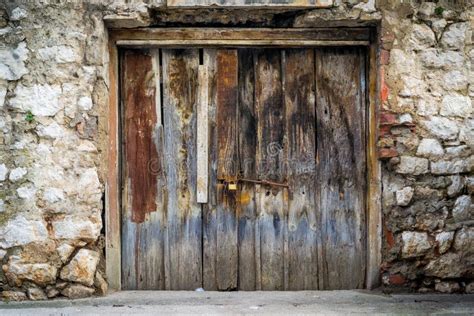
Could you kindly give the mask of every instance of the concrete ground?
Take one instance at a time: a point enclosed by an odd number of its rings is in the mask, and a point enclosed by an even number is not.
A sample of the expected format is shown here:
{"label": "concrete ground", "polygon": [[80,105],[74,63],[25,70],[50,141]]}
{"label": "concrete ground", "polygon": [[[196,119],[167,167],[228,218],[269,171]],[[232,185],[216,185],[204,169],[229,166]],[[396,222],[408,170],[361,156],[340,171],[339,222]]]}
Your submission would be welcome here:
{"label": "concrete ground", "polygon": [[0,303],[0,315],[117,315],[142,315],[183,314],[204,315],[257,314],[280,315],[311,314],[338,315],[359,314],[424,315],[445,315],[449,314],[466,315],[474,315],[474,295],[454,295],[398,294],[386,295],[379,292],[357,291],[315,291],[293,292],[191,292],[175,291],[171,292],[153,291],[124,291],[111,294],[106,297],[72,300],[61,299],[50,301]]}

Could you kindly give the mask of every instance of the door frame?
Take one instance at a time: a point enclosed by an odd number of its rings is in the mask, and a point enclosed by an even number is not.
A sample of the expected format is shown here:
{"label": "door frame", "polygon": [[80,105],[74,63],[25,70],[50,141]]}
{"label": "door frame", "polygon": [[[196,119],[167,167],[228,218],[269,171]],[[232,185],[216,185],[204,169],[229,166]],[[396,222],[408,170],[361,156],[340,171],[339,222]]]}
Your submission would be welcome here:
{"label": "door frame", "polygon": [[109,97],[107,115],[107,172],[105,190],[105,207],[106,273],[110,291],[121,291],[121,170],[121,136],[119,83],[119,61],[118,50],[122,47],[228,47],[242,46],[257,47],[303,47],[338,46],[366,46],[368,51],[367,68],[367,117],[366,136],[367,146],[366,150],[367,164],[366,221],[367,244],[366,273],[366,289],[376,288],[380,282],[381,247],[382,243],[381,176],[381,167],[377,155],[378,122],[379,96],[380,85],[378,76],[380,64],[379,60],[378,35],[375,27],[333,28],[208,28],[204,27],[184,28],[148,28],[126,29],[110,29],[108,45],[109,57],[108,73],[109,77]]}

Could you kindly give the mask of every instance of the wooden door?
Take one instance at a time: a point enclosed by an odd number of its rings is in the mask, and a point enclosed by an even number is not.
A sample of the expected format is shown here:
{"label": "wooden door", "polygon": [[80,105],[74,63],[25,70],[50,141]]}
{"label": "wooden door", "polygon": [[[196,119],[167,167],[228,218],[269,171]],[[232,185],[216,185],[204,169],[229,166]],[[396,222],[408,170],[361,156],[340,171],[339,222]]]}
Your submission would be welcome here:
{"label": "wooden door", "polygon": [[[208,290],[286,290],[363,288],[365,277],[365,150],[365,48],[325,48],[259,49],[240,48],[236,49],[175,49],[127,50],[122,53],[123,191],[122,238],[122,288],[127,289],[192,289],[203,287]],[[208,164],[206,203],[197,204],[197,164]],[[205,155],[197,149],[197,126],[205,126],[208,136]],[[197,111],[205,102],[207,121],[199,121]]]}

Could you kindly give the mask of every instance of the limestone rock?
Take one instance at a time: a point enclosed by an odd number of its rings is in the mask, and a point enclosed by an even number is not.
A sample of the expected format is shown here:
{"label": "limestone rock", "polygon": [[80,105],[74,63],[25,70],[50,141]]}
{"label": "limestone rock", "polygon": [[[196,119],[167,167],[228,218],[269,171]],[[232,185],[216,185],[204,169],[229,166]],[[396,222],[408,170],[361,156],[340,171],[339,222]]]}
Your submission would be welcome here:
{"label": "limestone rock", "polygon": [[465,257],[468,257],[474,255],[474,227],[468,227],[470,228],[465,227],[460,230],[456,233],[453,246],[455,250]]}
{"label": "limestone rock", "polygon": [[429,163],[427,159],[408,156],[404,156],[400,157],[400,162],[398,166],[397,167],[397,172],[403,174],[409,174],[418,175],[428,173],[428,167]]}
{"label": "limestone rock", "polygon": [[454,236],[454,232],[442,232],[437,234],[435,238],[437,243],[438,243],[438,247],[440,254],[443,254],[449,250],[453,241]]}
{"label": "limestone rock", "polygon": [[20,261],[16,258],[10,258],[8,264],[3,266],[3,269],[8,280],[19,287],[26,280],[33,282],[38,285],[43,286],[54,283],[56,279],[57,271],[56,267],[46,263],[24,263]]}
{"label": "limestone rock", "polygon": [[440,282],[436,284],[435,285],[435,289],[437,292],[446,293],[452,293],[460,291],[461,288],[458,282]]}
{"label": "limestone rock", "polygon": [[470,158],[471,159],[465,159],[461,158],[457,159],[445,161],[435,161],[431,162],[431,172],[438,175],[445,174],[455,174],[468,172],[473,170],[474,159]]}
{"label": "limestone rock", "polygon": [[28,71],[24,64],[28,57],[28,50],[25,42],[20,42],[16,48],[12,48],[7,46],[0,46],[0,79],[7,80],[17,80],[23,77]]}
{"label": "limestone rock", "polygon": [[60,189],[52,187],[48,188],[46,188],[43,193],[43,199],[48,202],[51,203],[55,203],[65,199],[64,195],[64,191]]}
{"label": "limestone rock", "polygon": [[459,222],[470,219],[470,208],[472,201],[470,196],[468,195],[465,195],[458,197],[455,202],[452,212],[453,217],[456,222]]}
{"label": "limestone rock", "polygon": [[423,2],[420,6],[418,10],[418,13],[426,17],[428,17],[435,14],[436,3],[432,2]]}
{"label": "limestone rock", "polygon": [[396,197],[397,205],[402,206],[408,206],[411,201],[414,193],[414,189],[411,187],[406,187],[402,189],[397,191],[396,192]]}
{"label": "limestone rock", "polygon": [[79,239],[87,241],[95,241],[100,234],[100,231],[102,227],[100,218],[91,217],[77,216],[68,215],[61,219],[53,222],[52,224],[54,231],[54,237],[57,239]]}
{"label": "limestone rock", "polygon": [[472,281],[466,285],[465,290],[466,294],[474,294],[474,281]]}
{"label": "limestone rock", "polygon": [[38,125],[37,130],[38,135],[41,137],[48,139],[54,139],[61,138],[64,134],[65,132],[63,128],[58,123],[54,122],[46,126],[44,125]]}
{"label": "limestone rock", "polygon": [[402,233],[403,248],[402,246],[402,258],[409,258],[421,256],[427,253],[431,249],[431,245],[428,239],[427,233],[421,232],[412,232],[406,231]]}
{"label": "limestone rock", "polygon": [[466,119],[461,125],[459,136],[460,141],[465,143],[473,148],[474,148],[474,119]]}
{"label": "limestone rock", "polygon": [[454,70],[446,73],[443,78],[443,85],[445,89],[450,90],[455,90],[457,91],[462,90],[467,88],[468,83],[468,79],[462,72],[458,70]]}
{"label": "limestone rock", "polygon": [[449,26],[444,32],[441,38],[440,43],[443,47],[450,49],[463,49],[466,40],[467,32],[469,25],[468,23],[454,23]]}
{"label": "limestone rock", "polygon": [[46,228],[45,222],[41,220],[30,220],[19,214],[18,216],[8,221],[5,226],[0,227],[0,248],[9,248],[11,247],[25,245],[32,242],[45,241],[48,237],[48,232]]}
{"label": "limestone rock", "polygon": [[440,114],[444,116],[458,117],[462,117],[462,118],[471,116],[472,111],[472,107],[471,100],[469,97],[456,94],[446,95],[443,99],[440,111]]}
{"label": "limestone rock", "polygon": [[420,52],[420,58],[423,65],[428,68],[438,68],[449,69],[460,68],[465,63],[465,59],[462,53],[454,51],[441,51],[434,49],[428,49]]}
{"label": "limestone rock", "polygon": [[13,169],[10,171],[9,180],[13,182],[16,182],[20,180],[27,174],[27,170],[24,168],[20,168],[22,167]]}
{"label": "limestone rock", "polygon": [[38,50],[38,59],[45,61],[53,61],[59,64],[64,63],[77,62],[79,61],[79,57],[76,53],[72,47],[65,45],[58,45],[60,46],[45,47]]}
{"label": "limestone rock", "polygon": [[76,282],[86,284],[84,285],[92,286],[94,282],[94,277],[98,263],[100,258],[98,252],[86,249],[82,249],[78,251],[78,252],[70,262],[69,264],[64,267],[61,271],[60,275],[61,279],[68,281]]}
{"label": "limestone rock", "polygon": [[7,92],[7,82],[2,80],[0,80],[0,108],[2,108],[4,106],[6,94]]}
{"label": "limestone rock", "polygon": [[3,291],[2,293],[3,299],[4,299],[8,301],[23,301],[27,299],[27,297],[25,293],[17,291]]}
{"label": "limestone rock", "polygon": [[29,87],[19,84],[15,90],[15,96],[10,101],[10,107],[23,111],[23,112],[30,111],[37,116],[53,116],[64,107],[59,102],[59,98],[61,94],[61,87],[58,85],[34,85]]}
{"label": "limestone rock", "polygon": [[18,7],[17,7],[12,10],[10,15],[9,18],[12,21],[18,21],[23,19],[27,17],[28,15],[26,10],[22,8]]}
{"label": "limestone rock", "polygon": [[29,299],[34,301],[39,300],[47,300],[48,298],[44,291],[38,288],[28,288],[27,293]]}
{"label": "limestone rock", "polygon": [[0,249],[0,261],[2,261],[6,255],[7,253],[7,251],[3,249]]}
{"label": "limestone rock", "polygon": [[466,177],[466,182],[465,180],[466,184],[467,190],[469,194],[474,194],[474,176],[468,176],[470,177]]}
{"label": "limestone rock", "polygon": [[49,288],[46,289],[47,297],[49,298],[53,298],[59,295],[60,291],[53,287]]}
{"label": "limestone rock", "polygon": [[443,140],[452,140],[456,138],[459,132],[458,123],[455,121],[442,117],[432,116],[429,120],[425,120],[421,121],[422,125],[432,134],[437,137]]}
{"label": "limestone rock", "polygon": [[409,34],[408,42],[411,47],[415,50],[422,50],[434,46],[436,42],[435,35],[431,28],[424,24],[414,24],[411,34]]}
{"label": "limestone rock", "polygon": [[107,294],[108,289],[108,285],[106,281],[100,272],[96,272],[95,278],[94,281],[94,286],[96,289],[97,294],[104,296]]}
{"label": "limestone rock", "polygon": [[425,138],[426,139],[422,139],[419,145],[416,153],[418,156],[422,156],[428,158],[436,158],[441,157],[444,153],[443,147],[442,146],[438,140]]}
{"label": "limestone rock", "polygon": [[65,263],[67,262],[70,256],[75,249],[76,248],[66,243],[65,243],[58,246],[57,251],[60,257],[62,262]]}
{"label": "limestone rock", "polygon": [[80,284],[73,284],[66,287],[63,291],[62,289],[61,294],[71,299],[76,299],[90,297],[96,291],[92,288],[90,288]]}
{"label": "limestone rock", "polygon": [[464,186],[464,178],[458,175],[452,175],[454,176],[450,176],[451,184],[447,189],[447,193],[449,197],[451,197],[455,196],[460,193]]}
{"label": "limestone rock", "polygon": [[80,98],[79,97],[78,103],[78,107],[80,110],[87,111],[91,109],[93,105],[93,104],[92,100],[90,96],[85,96]]}
{"label": "limestone rock", "polygon": [[17,193],[19,197],[25,200],[32,201],[30,200],[34,199],[36,193],[36,189],[34,187],[27,185],[29,186],[23,186],[17,189]]}
{"label": "limestone rock", "polygon": [[6,166],[5,164],[0,164],[0,181],[5,181],[7,177],[9,170]]}
{"label": "limestone rock", "polygon": [[462,260],[460,255],[455,253],[446,253],[438,258],[431,260],[425,268],[425,272],[427,276],[432,276],[442,278],[456,278],[461,277],[465,269],[462,264]]}

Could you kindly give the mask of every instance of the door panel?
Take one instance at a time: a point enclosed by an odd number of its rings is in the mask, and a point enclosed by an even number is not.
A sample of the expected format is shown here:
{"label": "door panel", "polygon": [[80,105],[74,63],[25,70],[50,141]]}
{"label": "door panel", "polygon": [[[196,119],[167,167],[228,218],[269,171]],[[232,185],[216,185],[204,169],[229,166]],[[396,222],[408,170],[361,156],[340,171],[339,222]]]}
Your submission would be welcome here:
{"label": "door panel", "polygon": [[365,185],[366,181],[365,106],[365,58],[361,48],[328,48],[316,50],[316,117],[318,135],[317,144],[317,173],[315,190],[319,198],[319,211],[321,215],[321,224],[323,239],[322,247],[323,253],[322,280],[324,289],[362,288],[364,283],[365,267]]}
{"label": "door panel", "polygon": [[158,120],[156,109],[157,85],[159,85],[159,73],[156,68],[156,56],[151,52],[129,50],[123,54],[122,59],[123,70],[122,85],[122,99],[126,106],[123,111],[124,149],[123,218],[127,219],[122,222],[122,267],[122,288],[127,289],[164,289],[164,283],[164,214],[162,210],[165,204],[160,188],[163,182],[163,178],[161,161],[163,152],[160,143],[155,141],[154,136],[157,132]]}
{"label": "door panel", "polygon": [[180,49],[172,50],[166,49],[162,51],[163,87],[164,150],[166,154],[166,161],[165,165],[166,181],[167,204],[164,210],[167,222],[167,233],[165,237],[166,253],[166,289],[181,290],[193,290],[202,286],[202,234],[201,207],[196,201],[196,106],[198,86],[197,78],[199,62],[199,53],[197,49]]}
{"label": "door panel", "polygon": [[[122,276],[124,289],[195,289],[203,286],[206,290],[281,290],[346,289],[363,287],[365,270],[365,50],[361,48],[223,49],[201,49],[126,50],[122,52],[123,150]],[[196,199],[197,175],[197,123],[209,126],[208,170],[208,203],[198,204]],[[197,122],[197,105],[199,89],[208,91],[208,122]],[[207,88],[198,79],[200,69],[208,74]]]}

